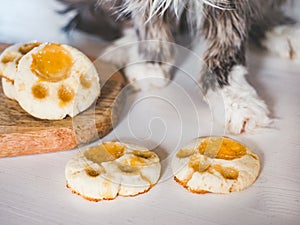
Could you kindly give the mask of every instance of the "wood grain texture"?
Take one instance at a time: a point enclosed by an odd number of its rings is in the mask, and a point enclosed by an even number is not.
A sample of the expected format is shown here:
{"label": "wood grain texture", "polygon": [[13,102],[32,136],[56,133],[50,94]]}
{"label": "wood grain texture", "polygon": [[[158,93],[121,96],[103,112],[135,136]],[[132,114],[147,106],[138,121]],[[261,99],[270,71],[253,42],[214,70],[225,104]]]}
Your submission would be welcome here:
{"label": "wood grain texture", "polygon": [[[24,155],[68,150],[90,142],[106,135],[113,129],[113,125],[118,118],[118,114],[122,108],[124,101],[124,97],[118,97],[125,83],[123,76],[110,64],[98,60],[94,62],[97,68],[101,78],[101,95],[95,103],[87,110],[73,118],[67,117],[62,120],[51,121],[34,118],[23,110],[16,101],[8,99],[3,92],[1,82],[0,85],[0,157],[4,157]],[[7,45],[0,43],[0,51],[2,52]],[[107,78],[107,82],[103,81],[103,78]]]}

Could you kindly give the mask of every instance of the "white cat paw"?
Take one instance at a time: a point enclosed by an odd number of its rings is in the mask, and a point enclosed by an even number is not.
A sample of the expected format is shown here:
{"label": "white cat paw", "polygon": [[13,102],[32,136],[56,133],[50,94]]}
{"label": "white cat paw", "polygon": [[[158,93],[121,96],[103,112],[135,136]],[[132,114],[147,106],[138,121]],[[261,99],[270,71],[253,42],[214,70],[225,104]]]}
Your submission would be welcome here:
{"label": "white cat paw", "polygon": [[270,125],[271,121],[268,115],[268,110],[266,104],[260,99],[256,97],[252,96],[247,98],[243,98],[234,96],[231,96],[225,100],[226,108],[226,115],[225,120],[226,126],[226,130],[233,134],[239,134],[244,132],[248,132],[252,131],[257,128],[262,127],[266,127]]}
{"label": "white cat paw", "polygon": [[268,127],[272,120],[268,117],[269,111],[264,101],[260,99],[255,90],[250,84],[246,81],[245,76],[248,72],[244,66],[235,66],[232,70],[228,77],[229,85],[225,86],[217,91],[210,91],[207,96],[208,103],[210,104],[212,112],[214,116],[215,121],[223,124],[225,128],[229,133],[236,134],[252,131],[256,128],[263,127]]}
{"label": "white cat paw", "polygon": [[139,43],[134,29],[129,29],[124,32],[124,36],[115,42],[105,50],[101,57],[102,60],[108,61],[112,63],[123,70],[126,77],[129,82],[135,90],[150,90],[154,88],[160,88],[164,87],[169,84],[170,80],[170,73],[169,73],[171,66],[165,63],[147,62],[147,60],[140,56],[139,51]]}
{"label": "white cat paw", "polygon": [[265,127],[270,126],[271,120],[268,116],[269,112],[267,106],[263,100],[259,98],[254,88],[246,81],[245,76],[248,72],[244,66],[234,66],[229,76],[229,85],[221,89],[221,92],[223,97],[225,109],[225,118],[226,128],[230,133],[237,134],[254,130],[256,128],[261,127]]}
{"label": "white cat paw", "polygon": [[162,88],[168,85],[170,81],[169,66],[161,64],[155,63],[136,63],[131,65],[127,65],[124,69],[125,76],[126,76],[129,82],[135,90],[151,90],[155,88]]}
{"label": "white cat paw", "polygon": [[285,58],[293,60],[300,62],[300,44],[299,40],[300,36],[300,27],[295,25],[282,25],[284,26],[279,26],[266,33],[266,38],[262,41],[262,45],[266,47],[270,52],[279,56],[283,58]]}

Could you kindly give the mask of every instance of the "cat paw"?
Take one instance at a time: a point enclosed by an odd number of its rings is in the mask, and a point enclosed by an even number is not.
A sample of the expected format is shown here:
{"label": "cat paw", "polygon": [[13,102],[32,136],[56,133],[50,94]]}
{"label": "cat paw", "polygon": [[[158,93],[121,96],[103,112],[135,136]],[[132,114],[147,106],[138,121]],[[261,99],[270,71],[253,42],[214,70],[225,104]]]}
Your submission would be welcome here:
{"label": "cat paw", "polygon": [[226,112],[225,121],[227,131],[233,134],[239,134],[245,132],[249,132],[255,130],[256,128],[269,126],[271,122],[270,118],[268,116],[268,110],[266,104],[260,99],[256,97],[252,96],[247,98],[243,98],[235,96],[229,96],[225,101],[225,108]]}
{"label": "cat paw", "polygon": [[169,84],[171,78],[170,73],[171,66],[165,63],[153,62],[149,62],[145,59],[139,54],[139,43],[137,39],[136,33],[134,29],[129,29],[124,31],[124,37],[114,42],[112,45],[105,49],[104,53],[102,54],[101,59],[107,61],[111,62],[119,68],[123,70],[126,77],[129,82],[135,90],[150,90],[154,88],[160,88],[164,87]]}
{"label": "cat paw", "polygon": [[248,132],[253,130],[259,127],[266,127],[270,125],[271,119],[268,117],[269,111],[265,103],[257,94],[254,88],[246,81],[245,76],[248,72],[244,66],[234,66],[229,76],[229,85],[222,88],[221,91],[224,103],[225,111],[225,126],[227,130],[231,133],[235,134],[239,134],[243,132]]}
{"label": "cat paw", "polygon": [[299,40],[300,36],[300,28],[299,26],[291,25],[282,25],[284,26],[279,26],[266,33],[266,38],[262,41],[262,45],[268,49],[268,51],[281,57],[300,62],[300,44]]}
{"label": "cat paw", "polygon": [[246,67],[238,65],[240,66],[234,66],[228,77],[229,85],[224,86],[214,91],[210,90],[207,94],[205,99],[210,106],[216,125],[220,124],[228,132],[234,134],[238,134],[252,131],[260,127],[268,127],[272,121],[268,116],[269,112],[267,106],[263,100],[259,98],[254,88],[246,81],[245,76],[247,73]]}
{"label": "cat paw", "polygon": [[166,65],[155,63],[134,63],[136,64],[127,65],[124,69],[124,71],[125,75],[129,82],[135,90],[151,90],[157,88],[162,88],[168,85],[170,81],[169,67]]}

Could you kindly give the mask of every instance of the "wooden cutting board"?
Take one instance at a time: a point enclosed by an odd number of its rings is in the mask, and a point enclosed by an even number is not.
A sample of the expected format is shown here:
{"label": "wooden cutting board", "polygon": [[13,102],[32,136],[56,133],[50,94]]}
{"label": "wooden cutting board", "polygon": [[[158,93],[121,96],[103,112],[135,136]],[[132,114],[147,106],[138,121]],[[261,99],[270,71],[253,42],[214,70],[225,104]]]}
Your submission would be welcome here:
{"label": "wooden cutting board", "polygon": [[[96,102],[87,110],[73,118],[67,117],[62,120],[51,121],[34,118],[23,110],[16,101],[8,99],[3,93],[1,81],[0,84],[0,157],[4,157],[24,155],[59,151],[72,149],[84,144],[89,143],[106,135],[111,131],[118,118],[119,113],[122,109],[125,99],[124,95],[120,93],[126,82],[122,75],[117,71],[113,65],[97,60],[95,64],[101,78],[101,95]],[[0,43],[0,53],[8,46]]]}

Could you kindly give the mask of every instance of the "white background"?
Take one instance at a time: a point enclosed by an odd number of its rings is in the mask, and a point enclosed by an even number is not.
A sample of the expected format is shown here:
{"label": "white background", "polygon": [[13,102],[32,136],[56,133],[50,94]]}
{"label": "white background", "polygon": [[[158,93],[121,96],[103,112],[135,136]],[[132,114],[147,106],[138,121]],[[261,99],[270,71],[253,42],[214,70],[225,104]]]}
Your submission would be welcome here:
{"label": "white background", "polygon": [[[174,82],[165,89],[129,94],[127,102],[120,122],[115,129],[105,140],[117,139],[134,141],[156,150],[162,160],[163,167],[161,181],[149,193],[132,198],[124,198],[120,197],[113,201],[106,201],[95,203],[87,201],[71,193],[65,186],[64,167],[66,163],[78,150],[47,154],[0,159],[0,224],[6,225],[65,224],[101,224],[105,225],[156,224],[203,224],[207,225],[220,224],[236,225],[265,224],[298,224],[300,219],[300,134],[299,130],[300,114],[299,100],[300,94],[300,62],[293,62],[260,52],[249,52],[248,57],[248,65],[250,69],[249,81],[257,89],[259,94],[268,104],[272,113],[272,117],[276,119],[273,128],[261,130],[233,137],[243,142],[255,150],[261,158],[262,170],[258,179],[248,190],[227,195],[201,195],[191,194],[173,181],[170,169],[170,159],[174,152],[190,140],[200,135],[223,134],[223,127],[212,119],[210,107],[202,100],[202,96],[194,80],[198,78],[199,64],[191,54],[180,67],[181,71],[176,72]],[[0,0],[0,42],[13,43],[34,40],[69,43],[92,55],[100,55],[103,43],[96,38],[75,32],[70,40],[59,30],[73,15],[62,17],[53,11],[63,7],[53,0],[9,0]],[[298,0],[293,9],[295,15],[300,8]],[[194,51],[199,54],[203,48],[199,44]]]}

